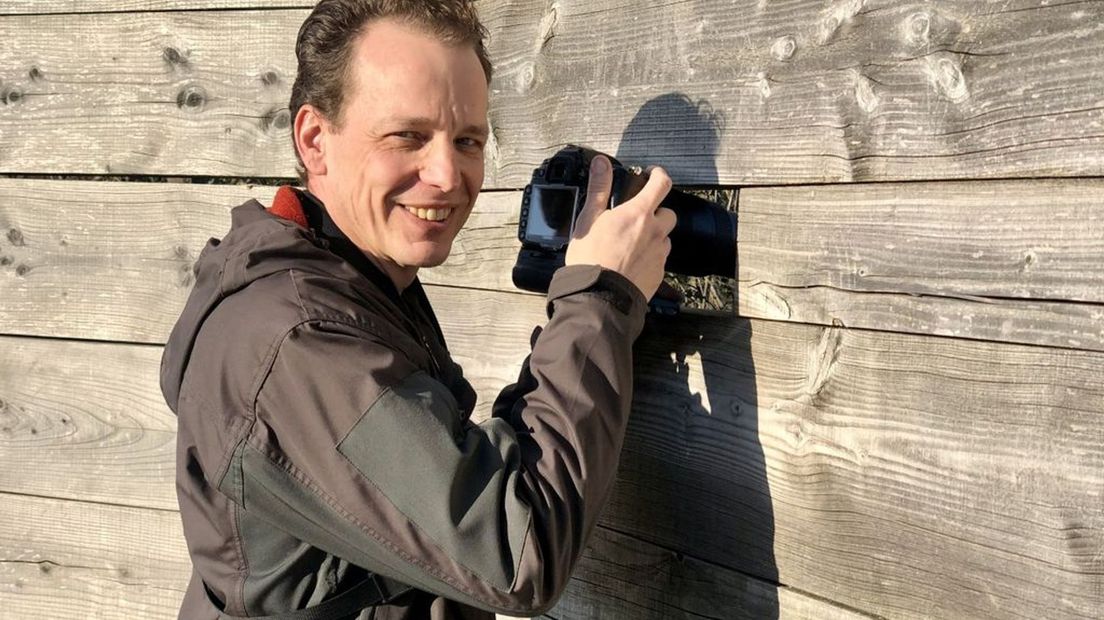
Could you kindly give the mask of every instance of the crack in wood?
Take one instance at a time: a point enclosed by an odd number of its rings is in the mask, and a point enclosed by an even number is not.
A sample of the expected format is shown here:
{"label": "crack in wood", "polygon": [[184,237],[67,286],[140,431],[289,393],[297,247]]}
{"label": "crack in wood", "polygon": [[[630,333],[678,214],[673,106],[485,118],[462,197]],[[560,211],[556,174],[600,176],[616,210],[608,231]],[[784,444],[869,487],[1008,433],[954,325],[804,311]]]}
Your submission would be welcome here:
{"label": "crack in wood", "polygon": [[[1071,300],[1059,298],[1037,297],[1021,297],[990,295],[972,295],[964,293],[921,291],[884,290],[874,289],[853,289],[827,284],[784,284],[763,280],[746,281],[749,288],[764,286],[790,290],[830,289],[849,294],[891,296],[955,300],[988,305],[1001,305],[1005,303],[1044,303],[1075,307],[1104,307],[1104,300],[1100,301]],[[911,277],[919,277],[919,274],[895,274],[891,277],[906,280]],[[888,278],[888,275],[867,273],[863,278]]]}
{"label": "crack in wood", "polygon": [[179,509],[163,508],[138,504],[129,504],[88,499],[80,499],[62,498],[40,494],[11,491],[0,491],[0,497],[24,497],[38,499],[53,500],[57,500],[79,504],[89,504],[115,508],[119,508],[143,511],[149,511],[161,513],[170,513],[179,514]]}

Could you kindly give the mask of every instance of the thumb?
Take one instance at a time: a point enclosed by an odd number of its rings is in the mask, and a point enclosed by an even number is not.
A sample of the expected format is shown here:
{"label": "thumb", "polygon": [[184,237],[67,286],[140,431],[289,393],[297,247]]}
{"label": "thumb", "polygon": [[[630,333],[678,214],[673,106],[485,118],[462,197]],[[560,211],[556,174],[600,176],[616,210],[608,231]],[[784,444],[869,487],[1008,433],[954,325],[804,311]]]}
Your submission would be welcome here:
{"label": "thumb", "polygon": [[595,220],[608,207],[612,182],[612,169],[609,160],[600,154],[592,159],[589,176],[586,201],[576,223],[573,238],[580,238],[586,236]]}

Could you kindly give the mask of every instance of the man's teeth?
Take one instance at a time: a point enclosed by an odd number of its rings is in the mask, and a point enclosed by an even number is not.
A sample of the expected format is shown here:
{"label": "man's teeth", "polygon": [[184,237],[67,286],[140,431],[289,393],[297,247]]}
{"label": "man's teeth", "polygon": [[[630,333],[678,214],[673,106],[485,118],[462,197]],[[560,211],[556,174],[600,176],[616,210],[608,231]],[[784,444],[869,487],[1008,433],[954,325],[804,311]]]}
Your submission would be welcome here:
{"label": "man's teeth", "polygon": [[448,218],[452,211],[452,208],[432,208],[428,209],[409,207],[405,207],[407,211],[413,214],[420,219],[431,221],[442,221]]}

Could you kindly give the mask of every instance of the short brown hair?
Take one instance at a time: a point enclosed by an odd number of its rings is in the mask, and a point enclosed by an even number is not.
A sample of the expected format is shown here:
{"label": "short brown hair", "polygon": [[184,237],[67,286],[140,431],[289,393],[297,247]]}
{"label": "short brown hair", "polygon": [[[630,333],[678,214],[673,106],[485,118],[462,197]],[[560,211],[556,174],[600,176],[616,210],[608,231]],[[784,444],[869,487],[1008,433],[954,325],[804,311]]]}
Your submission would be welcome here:
{"label": "short brown hair", "polygon": [[[327,119],[340,127],[354,44],[358,36],[370,22],[383,18],[393,18],[422,30],[445,43],[457,45],[471,45],[478,57],[489,85],[492,75],[492,68],[484,43],[487,31],[479,20],[472,0],[320,0],[300,28],[296,42],[297,76],[292,89],[289,107],[290,115],[293,120],[303,105],[311,104]],[[294,146],[301,180],[306,181],[306,173],[298,148]]]}

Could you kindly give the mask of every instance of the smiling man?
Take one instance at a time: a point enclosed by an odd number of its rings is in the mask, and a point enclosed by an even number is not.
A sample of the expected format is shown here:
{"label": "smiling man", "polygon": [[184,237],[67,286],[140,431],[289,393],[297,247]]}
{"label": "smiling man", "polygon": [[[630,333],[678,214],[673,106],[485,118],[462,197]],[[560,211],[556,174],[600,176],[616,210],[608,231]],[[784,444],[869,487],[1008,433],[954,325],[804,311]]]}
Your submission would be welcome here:
{"label": "smiling man", "polygon": [[[294,131],[299,154],[307,171],[309,189],[322,200],[337,226],[402,289],[412,282],[418,267],[439,265],[448,256],[452,242],[470,214],[483,180],[483,147],[487,140],[487,77],[476,49],[458,47],[440,41],[409,21],[389,18],[374,22],[350,52],[346,100],[336,113],[307,102],[299,108]],[[310,97],[309,87],[303,87],[303,97]]]}
{"label": "smiling man", "polygon": [[587,202],[563,267],[554,277],[548,295],[549,318],[514,384],[501,391],[486,422],[471,422],[476,394],[449,353],[416,272],[445,261],[482,185],[491,67],[482,43],[483,31],[471,4],[463,0],[323,0],[303,24],[297,44],[299,72],[290,104],[304,189],[282,187],[269,209],[253,200],[233,210],[231,231],[205,248],[196,265],[196,285],[165,349],[161,376],[165,398],[178,417],[177,487],[183,524],[194,570],[179,616],[191,620],[246,617],[298,620],[392,618],[493,618],[493,612],[534,616],[549,609],[563,591],[610,492],[629,412],[633,342],[640,332],[647,301],[661,281],[675,215],[658,206],[671,184],[663,170],[654,169],[644,190],[616,210],[609,210],[609,161],[596,157]]}

